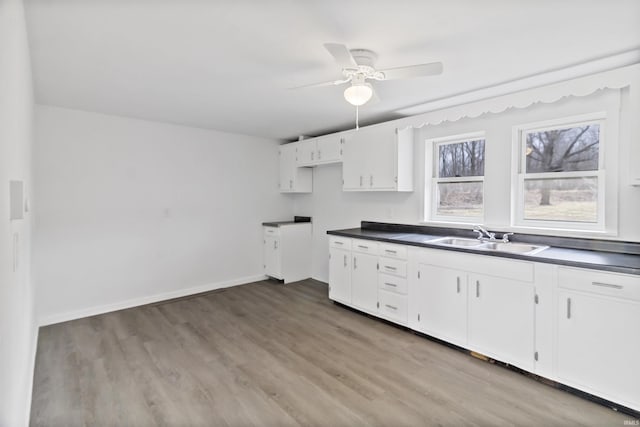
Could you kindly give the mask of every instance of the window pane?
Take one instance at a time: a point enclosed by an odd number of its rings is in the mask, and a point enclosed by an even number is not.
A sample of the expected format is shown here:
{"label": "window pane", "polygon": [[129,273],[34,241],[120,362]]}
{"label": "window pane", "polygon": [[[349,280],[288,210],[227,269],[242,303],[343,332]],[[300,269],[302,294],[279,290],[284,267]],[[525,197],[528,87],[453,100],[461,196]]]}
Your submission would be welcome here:
{"label": "window pane", "polygon": [[456,177],[479,176],[484,176],[484,164],[485,140],[474,140],[456,143],[438,145],[438,177]]}
{"label": "window pane", "polygon": [[598,169],[600,125],[592,123],[588,125],[549,130],[538,132],[526,132],[526,173],[581,171],[590,171]]}
{"label": "window pane", "polygon": [[597,222],[598,177],[583,178],[539,179],[525,180],[525,198],[524,215],[525,219],[557,221],[586,222]]}
{"label": "window pane", "polygon": [[456,182],[454,183],[437,183],[438,192],[437,215],[443,215],[469,217],[478,217],[482,215],[483,211],[483,182]]}

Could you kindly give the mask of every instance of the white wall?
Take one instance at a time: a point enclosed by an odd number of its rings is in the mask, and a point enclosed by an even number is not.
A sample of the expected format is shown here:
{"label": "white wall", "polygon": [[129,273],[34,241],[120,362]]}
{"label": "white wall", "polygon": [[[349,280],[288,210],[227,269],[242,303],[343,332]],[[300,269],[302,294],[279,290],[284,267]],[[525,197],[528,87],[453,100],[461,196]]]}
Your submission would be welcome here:
{"label": "white wall", "polygon": [[[33,314],[32,291],[30,278],[31,216],[28,212],[23,220],[9,221],[9,180],[21,180],[25,182],[27,195],[30,193],[33,101],[31,71],[22,1],[4,0],[0,3],[0,426],[14,426],[27,425],[30,400],[36,332]],[[18,266],[15,272],[13,266],[13,247],[14,237],[18,238]]]}
{"label": "white wall", "polygon": [[[341,192],[342,164],[314,168],[314,190],[312,194],[297,196],[295,210],[297,215],[312,215],[314,220],[313,257],[313,277],[324,281],[328,281],[328,243],[326,230],[358,227],[361,220],[414,224],[423,222],[425,151],[425,139],[481,131],[486,131],[485,204],[485,217],[483,222],[490,228],[498,230],[510,230],[510,203],[512,127],[522,124],[595,112],[606,111],[609,125],[617,123],[619,117],[620,91],[611,89],[597,92],[589,96],[564,98],[552,104],[535,104],[525,109],[511,109],[504,112],[423,127],[416,130],[414,161],[415,181],[415,191],[411,193],[375,192]],[[618,134],[617,128],[608,125],[606,168],[613,171],[607,178],[608,192],[617,203],[618,234],[609,236],[590,236],[617,240],[640,241],[640,223],[637,216],[640,211],[640,187],[632,187],[626,184],[626,177],[629,146],[632,142],[627,134]],[[409,120],[402,120],[377,126],[399,126]]]}
{"label": "white wall", "polygon": [[226,284],[256,280],[263,275],[261,222],[290,218],[293,214],[293,199],[278,192],[278,158],[276,141],[234,134],[37,105],[35,163],[38,206],[35,225],[34,274],[38,292],[37,305],[40,321],[48,323],[217,287]]}

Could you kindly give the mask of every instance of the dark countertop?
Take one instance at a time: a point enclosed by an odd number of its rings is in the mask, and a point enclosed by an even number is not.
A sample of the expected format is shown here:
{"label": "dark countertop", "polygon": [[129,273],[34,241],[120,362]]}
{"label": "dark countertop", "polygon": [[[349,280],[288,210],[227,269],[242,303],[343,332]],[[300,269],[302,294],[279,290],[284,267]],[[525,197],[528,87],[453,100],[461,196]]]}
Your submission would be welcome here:
{"label": "dark countertop", "polygon": [[286,225],[301,223],[310,223],[311,221],[311,217],[303,217],[297,216],[292,220],[286,221],[264,222],[262,224],[263,226],[274,227],[278,227]]}
{"label": "dark countertop", "polygon": [[[469,237],[475,237],[469,234],[469,230],[452,229],[418,226],[399,225],[395,230],[392,224],[383,224],[363,222],[361,228],[327,231],[328,234],[346,237],[380,241],[392,243],[493,256],[586,268],[615,272],[640,275],[640,255],[636,252],[640,244],[626,242],[598,241],[583,242],[584,239],[562,238],[533,235],[517,235],[513,237],[514,242],[528,242],[551,246],[546,249],[532,255],[527,255],[512,253],[446,246],[430,243],[429,240],[451,235]],[[588,244],[590,249],[579,248]],[[598,250],[599,246],[607,250]],[[555,246],[561,244],[568,247]]]}

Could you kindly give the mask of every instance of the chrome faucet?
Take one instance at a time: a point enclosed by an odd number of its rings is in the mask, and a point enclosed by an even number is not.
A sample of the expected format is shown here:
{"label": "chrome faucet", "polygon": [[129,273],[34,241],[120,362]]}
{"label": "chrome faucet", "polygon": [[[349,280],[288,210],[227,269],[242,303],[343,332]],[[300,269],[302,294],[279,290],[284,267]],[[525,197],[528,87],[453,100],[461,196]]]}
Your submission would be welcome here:
{"label": "chrome faucet", "polygon": [[501,239],[503,243],[509,243],[509,236],[511,236],[515,234],[511,232],[508,232],[503,234]]}
{"label": "chrome faucet", "polygon": [[[492,241],[496,240],[495,237],[495,233],[487,231],[487,230],[480,225],[475,225],[473,229],[474,232],[478,233],[478,239],[480,240],[484,240],[488,238],[488,240]],[[484,235],[488,236],[485,239]]]}

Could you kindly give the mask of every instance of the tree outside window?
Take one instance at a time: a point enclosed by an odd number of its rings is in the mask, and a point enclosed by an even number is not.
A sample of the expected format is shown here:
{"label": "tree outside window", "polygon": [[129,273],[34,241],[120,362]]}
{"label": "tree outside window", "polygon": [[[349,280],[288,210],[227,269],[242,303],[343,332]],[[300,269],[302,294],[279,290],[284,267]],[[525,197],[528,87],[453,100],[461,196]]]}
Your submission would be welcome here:
{"label": "tree outside window", "polygon": [[521,151],[520,172],[521,180],[520,221],[555,222],[555,226],[571,224],[601,224],[602,179],[601,174],[601,133],[603,120],[578,123],[567,123],[551,127],[521,130]]}
{"label": "tree outside window", "polygon": [[453,137],[434,141],[434,159],[437,163],[433,167],[434,173],[432,191],[434,198],[431,215],[433,219],[455,220],[470,222],[479,220],[483,214],[483,189],[485,154],[485,139],[480,137],[460,139]]}

